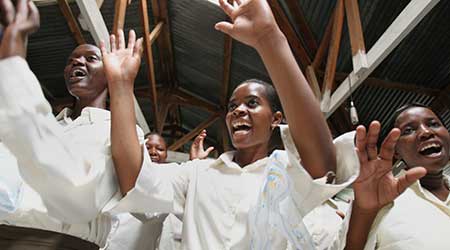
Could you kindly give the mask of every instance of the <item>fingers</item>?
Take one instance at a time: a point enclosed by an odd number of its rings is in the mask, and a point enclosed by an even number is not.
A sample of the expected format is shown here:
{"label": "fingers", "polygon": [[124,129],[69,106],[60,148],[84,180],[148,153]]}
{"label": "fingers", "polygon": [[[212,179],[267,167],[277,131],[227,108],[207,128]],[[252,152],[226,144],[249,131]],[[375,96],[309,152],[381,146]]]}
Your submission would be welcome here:
{"label": "fingers", "polygon": [[227,2],[229,1],[223,0],[219,0],[219,2],[220,6],[225,13],[226,14],[231,18],[232,16],[233,10],[234,12],[235,7],[229,3]]}
{"label": "fingers", "polygon": [[235,3],[237,3],[237,5],[241,5],[242,3],[242,1],[240,0],[234,0]]}
{"label": "fingers", "polygon": [[206,139],[207,134],[205,129],[203,130],[202,130],[200,134],[198,136],[199,142],[198,140],[199,146],[199,147],[203,149],[203,144],[205,137]]}
{"label": "fingers", "polygon": [[381,126],[379,122],[378,121],[374,121],[369,125],[369,130],[367,134],[367,143],[366,147],[369,160],[372,160],[377,159],[378,155],[377,147],[377,143],[380,131]]}
{"label": "fingers", "polygon": [[26,20],[28,16],[28,3],[27,5],[28,0],[17,0],[16,9],[16,14],[15,21],[18,22],[22,22]]}
{"label": "fingers", "polygon": [[426,175],[426,169],[422,167],[415,167],[406,171],[405,175],[402,176],[398,178],[398,182],[397,189],[399,195],[404,192],[407,188],[419,179]]}
{"label": "fingers", "polygon": [[233,24],[230,23],[225,21],[221,21],[223,22],[220,22],[215,25],[215,29],[220,31],[231,36],[232,36],[233,28],[234,27]]}
{"label": "fingers", "polygon": [[134,50],[134,48],[136,41],[136,35],[133,29],[132,29],[129,31],[128,42],[127,48],[130,48]]}
{"label": "fingers", "polygon": [[14,20],[15,12],[14,6],[10,0],[0,0],[0,22],[5,26],[9,25]]}
{"label": "fingers", "polygon": [[122,29],[119,29],[118,31],[117,48],[118,49],[125,49],[125,42],[124,33]]}
{"label": "fingers", "polygon": [[111,51],[112,53],[116,52],[116,38],[114,34],[111,34],[110,37],[110,43]]}
{"label": "fingers", "polygon": [[40,18],[38,9],[32,1],[29,1],[27,6],[29,10],[28,20],[27,21],[24,28],[26,31],[26,32],[30,33],[34,32],[39,28],[40,24]]}
{"label": "fingers", "polygon": [[361,125],[357,127],[356,132],[356,151],[361,164],[361,165],[367,162],[368,160],[368,158],[366,148],[366,128],[363,126]]}
{"label": "fingers", "polygon": [[102,41],[101,39],[100,44],[100,48],[102,56],[102,58],[105,58],[105,56],[107,53],[106,45],[103,39]]}
{"label": "fingers", "polygon": [[395,147],[400,135],[400,130],[394,127],[385,139],[382,144],[380,151],[379,158],[382,160],[390,161],[391,163],[395,153]]}
{"label": "fingers", "polygon": [[133,50],[133,56],[140,57],[142,56],[143,50],[143,38],[139,38],[136,42],[134,47]]}

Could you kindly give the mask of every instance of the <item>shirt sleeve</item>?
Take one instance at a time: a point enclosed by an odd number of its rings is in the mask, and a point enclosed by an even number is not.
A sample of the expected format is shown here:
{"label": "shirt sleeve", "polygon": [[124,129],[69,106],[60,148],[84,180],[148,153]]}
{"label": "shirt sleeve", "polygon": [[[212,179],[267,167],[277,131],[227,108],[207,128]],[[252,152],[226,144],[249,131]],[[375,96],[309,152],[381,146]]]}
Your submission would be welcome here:
{"label": "shirt sleeve", "polygon": [[133,213],[146,214],[146,217],[151,217],[155,211],[155,200],[161,201],[162,200],[167,201],[156,208],[157,212],[168,213],[183,214],[190,177],[193,166],[197,161],[193,161],[181,164],[175,163],[160,164],[152,162],[148,154],[144,154],[143,163],[135,185],[121,200],[116,200],[112,203],[108,204],[106,208],[111,214],[115,214],[127,212]]}
{"label": "shirt sleeve", "polygon": [[303,216],[316,207],[320,205],[327,200],[352,183],[357,177],[359,173],[359,162],[354,147],[354,132],[347,133],[334,140],[334,144],[336,148],[337,163],[335,183],[331,184],[326,184],[327,176],[317,179],[313,179],[305,169],[301,166],[300,157],[294,143],[287,125],[280,125],[281,134],[287,155],[288,172],[293,181],[294,189],[296,193],[293,197],[298,209]]}
{"label": "shirt sleeve", "polygon": [[[120,196],[109,146],[104,144],[105,150],[104,154],[87,155],[81,153],[84,148],[74,146],[70,143],[71,139],[64,132],[63,128],[56,120],[51,111],[51,107],[44,97],[37,79],[28,66],[25,60],[17,57],[0,60],[0,130],[0,137],[17,159],[22,177],[30,186],[40,194],[50,214],[56,218],[69,223],[78,223],[87,222],[98,216],[104,207],[111,198]],[[150,187],[156,189],[165,189],[158,181],[152,184],[147,183]],[[164,204],[164,200],[158,200],[157,205]],[[158,197],[154,197],[153,201],[156,201]]]}

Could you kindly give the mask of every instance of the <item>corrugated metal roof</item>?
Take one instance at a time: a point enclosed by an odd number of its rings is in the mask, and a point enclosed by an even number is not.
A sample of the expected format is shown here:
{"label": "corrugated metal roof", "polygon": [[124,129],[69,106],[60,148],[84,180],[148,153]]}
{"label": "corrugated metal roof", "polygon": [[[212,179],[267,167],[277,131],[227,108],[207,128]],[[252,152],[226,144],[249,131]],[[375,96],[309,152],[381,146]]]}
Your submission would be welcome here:
{"label": "corrugated metal roof", "polygon": [[[168,2],[176,75],[180,86],[185,89],[214,103],[218,103],[221,97],[222,85],[224,35],[212,28],[216,22],[226,18],[217,5],[205,0],[177,0]],[[371,76],[388,81],[402,82],[435,89],[443,89],[450,81],[450,25],[450,1],[441,1]],[[66,23],[57,6],[40,6],[41,18],[41,30],[30,38],[28,57],[31,67],[43,84],[57,97],[67,96],[62,76],[63,67],[67,57],[76,45]],[[407,102],[416,101],[426,104],[431,104],[435,97],[399,90],[363,85],[353,94],[362,123],[368,124],[370,120],[377,119],[384,123],[388,120],[393,110]],[[359,0],[366,47],[369,49],[410,1],[406,0]],[[230,89],[244,80],[254,78],[269,80],[266,70],[255,50],[237,42],[233,42]],[[320,41],[337,0],[298,0],[316,40]],[[208,113],[199,109],[184,106],[181,110],[182,124],[185,129],[191,129],[208,117]],[[344,32],[338,64],[338,71],[348,72],[352,69],[347,27],[344,22]],[[139,1],[132,1],[127,10],[125,29],[134,28],[140,36],[142,32],[139,10]],[[101,10],[108,27],[111,28],[114,14],[114,1],[105,1]],[[136,86],[148,86],[147,70],[144,64],[136,81]],[[150,101],[142,98],[140,103],[147,120],[151,123],[152,119]],[[154,45],[154,53],[157,81],[161,85],[159,74],[158,51]],[[219,128],[216,124],[209,131],[211,138],[217,137]],[[450,113],[447,108],[443,114],[447,127],[450,123]],[[77,6],[72,4],[74,14],[78,13]],[[92,42],[88,33],[84,32],[85,37]],[[153,13],[149,5],[149,14]]]}

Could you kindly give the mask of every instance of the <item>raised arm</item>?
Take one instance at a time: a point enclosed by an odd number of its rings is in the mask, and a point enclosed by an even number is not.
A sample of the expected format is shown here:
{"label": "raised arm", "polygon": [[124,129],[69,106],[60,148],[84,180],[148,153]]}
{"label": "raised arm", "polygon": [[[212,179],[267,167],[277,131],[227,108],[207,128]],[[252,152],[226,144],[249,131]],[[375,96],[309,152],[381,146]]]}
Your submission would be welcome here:
{"label": "raised arm", "polygon": [[278,93],[285,113],[294,142],[302,160],[302,164],[312,177],[316,178],[324,176],[327,172],[336,170],[336,153],[332,142],[332,138],[320,109],[319,104],[312,92],[292,53],[286,38],[277,25],[270,8],[266,0],[246,0],[234,1],[238,4],[234,6],[225,1],[220,0],[220,4],[225,13],[231,18],[232,22],[219,22],[215,27],[219,30],[244,43],[256,49],[261,57],[266,67]]}
{"label": "raised arm", "polygon": [[143,147],[139,142],[135,127],[136,123],[133,98],[134,98],[134,81],[140,66],[142,50],[142,37],[136,41],[136,35],[132,29],[129,33],[129,38],[127,46],[125,42],[123,30],[119,30],[117,38],[114,34],[110,36],[111,52],[107,52],[103,42],[101,48],[106,76],[108,80],[108,85],[111,103],[110,105],[112,122],[111,127],[111,149],[115,167],[119,182],[121,193],[125,194],[134,187],[142,165],[143,159]]}
{"label": "raised arm", "polygon": [[368,133],[363,125],[357,128],[356,141],[357,151],[361,166],[360,175],[353,184],[355,199],[353,203],[352,212],[347,237],[346,250],[360,249],[364,249],[372,224],[379,210],[384,206],[394,200],[412,184],[426,174],[426,169],[419,167],[408,170],[405,175],[395,179],[392,173],[392,162],[395,150],[395,146],[400,135],[400,131],[396,128],[391,131],[383,142],[379,154],[377,148],[377,143],[381,126],[379,122],[375,121],[370,124]]}

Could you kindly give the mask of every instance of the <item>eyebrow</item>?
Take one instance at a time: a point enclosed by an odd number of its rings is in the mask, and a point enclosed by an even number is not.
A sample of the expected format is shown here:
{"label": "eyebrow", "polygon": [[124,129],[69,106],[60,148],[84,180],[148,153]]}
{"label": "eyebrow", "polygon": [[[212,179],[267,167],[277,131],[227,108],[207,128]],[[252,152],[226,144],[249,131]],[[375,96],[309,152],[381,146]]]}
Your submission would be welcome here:
{"label": "eyebrow", "polygon": [[[254,95],[248,95],[243,98],[245,99],[251,99],[252,98],[261,99],[261,97]],[[233,102],[237,99],[234,98],[232,99],[230,99],[229,102]]]}

